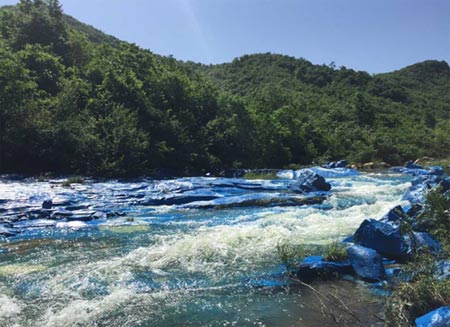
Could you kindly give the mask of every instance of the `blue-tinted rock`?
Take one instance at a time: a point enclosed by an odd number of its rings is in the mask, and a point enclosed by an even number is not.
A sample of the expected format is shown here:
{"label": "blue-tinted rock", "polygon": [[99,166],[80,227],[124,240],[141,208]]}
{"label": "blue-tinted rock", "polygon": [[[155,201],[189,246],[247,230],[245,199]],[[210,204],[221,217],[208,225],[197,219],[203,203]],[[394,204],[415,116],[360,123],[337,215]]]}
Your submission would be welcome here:
{"label": "blue-tinted rock", "polygon": [[327,198],[323,196],[314,196],[310,197],[298,196],[293,196],[277,193],[252,193],[239,196],[235,196],[223,197],[209,201],[202,201],[190,203],[183,205],[184,208],[199,209],[222,209],[244,207],[269,207],[280,206],[282,207],[307,205],[320,204]]}
{"label": "blue-tinted rock", "polygon": [[157,198],[153,198],[145,200],[138,203],[141,205],[150,205],[154,206],[165,205],[179,205],[186,204],[192,202],[213,200],[219,198],[219,195],[209,194],[188,194],[184,193],[182,194],[177,194],[169,195]]}
{"label": "blue-tinted rock", "polygon": [[345,167],[349,164],[348,163],[346,160],[341,160],[336,162],[336,167],[334,168],[347,168]]}
{"label": "blue-tinted rock", "polygon": [[441,307],[420,317],[415,320],[415,323],[417,327],[450,327],[450,307]]}
{"label": "blue-tinted rock", "polygon": [[434,252],[440,252],[442,249],[441,245],[438,241],[433,238],[426,232],[415,232],[413,233],[414,239],[414,243],[416,250],[420,250],[426,248]]}
{"label": "blue-tinted rock", "polygon": [[399,228],[395,227],[390,224],[372,219],[364,220],[353,236],[354,242],[361,245],[375,250],[384,256],[388,258],[403,260],[408,258],[411,253],[411,242],[407,236],[401,234]]}
{"label": "blue-tinted rock", "polygon": [[440,166],[429,166],[428,168],[430,172],[430,174],[435,175],[436,175],[440,176],[445,174],[445,173],[442,167]]}
{"label": "blue-tinted rock", "polygon": [[373,249],[357,245],[353,245],[347,249],[348,258],[354,270],[359,277],[364,280],[370,282],[374,282],[383,280],[386,276],[384,266],[382,261],[382,257]]}
{"label": "blue-tinted rock", "polygon": [[43,200],[42,207],[44,209],[51,209],[53,205],[53,204],[52,200],[45,200],[44,202]]}
{"label": "blue-tinted rock", "polygon": [[353,243],[353,236],[351,236],[353,235],[349,236],[343,239],[342,242],[345,243]]}
{"label": "blue-tinted rock", "polygon": [[328,191],[331,189],[331,185],[324,180],[326,179],[319,175],[310,169],[303,169],[299,175],[297,181],[290,187],[294,192],[303,193],[326,191]]}
{"label": "blue-tinted rock", "polygon": [[436,278],[440,280],[443,280],[450,279],[450,260],[442,260],[437,262],[436,263]]}
{"label": "blue-tinted rock", "polygon": [[301,280],[308,283],[314,280],[335,278],[341,275],[354,273],[352,266],[349,261],[342,262],[338,262],[324,261],[322,256],[311,256],[306,258],[305,258],[296,272],[296,276]]}

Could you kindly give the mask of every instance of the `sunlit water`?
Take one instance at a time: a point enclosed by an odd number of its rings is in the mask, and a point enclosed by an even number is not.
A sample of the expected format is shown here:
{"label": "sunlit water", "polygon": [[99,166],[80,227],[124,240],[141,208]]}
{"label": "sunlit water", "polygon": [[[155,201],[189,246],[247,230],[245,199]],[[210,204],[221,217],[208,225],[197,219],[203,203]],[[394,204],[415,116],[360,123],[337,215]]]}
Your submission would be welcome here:
{"label": "sunlit water", "polygon": [[[402,203],[400,198],[411,183],[407,176],[383,174],[366,174],[328,179],[333,187],[328,199],[321,205],[281,207],[248,207],[221,209],[197,209],[192,203],[176,205],[147,205],[151,199],[182,194],[218,196],[220,201],[258,194],[266,196],[288,194],[292,180],[258,181],[206,178],[188,178],[164,181],[142,180],[138,182],[92,182],[65,188],[57,180],[44,182],[0,180],[0,219],[9,220],[20,212],[40,207],[43,200],[51,198],[59,209],[70,208],[77,218],[97,212],[121,212],[121,216],[88,221],[42,220],[14,222],[9,226],[21,233],[9,238],[0,237],[0,326],[314,326],[322,324],[311,319],[311,294],[291,284],[285,275],[277,253],[277,243],[323,244],[350,235],[365,217],[381,217],[388,209]],[[345,286],[356,288],[356,283]]]}

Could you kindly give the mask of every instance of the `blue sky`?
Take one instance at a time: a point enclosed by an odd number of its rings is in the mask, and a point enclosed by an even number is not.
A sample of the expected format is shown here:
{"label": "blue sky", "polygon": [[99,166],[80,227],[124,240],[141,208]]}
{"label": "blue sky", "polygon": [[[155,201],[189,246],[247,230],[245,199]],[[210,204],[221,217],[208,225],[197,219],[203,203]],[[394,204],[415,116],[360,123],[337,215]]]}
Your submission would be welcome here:
{"label": "blue sky", "polygon": [[[172,55],[178,59],[207,63],[223,63],[245,54],[266,52],[279,53],[307,59],[316,64],[328,64],[333,61],[340,66],[377,73],[391,71],[423,60],[432,59],[450,61],[450,0],[218,0],[61,0],[65,12],[112,35],[163,55]],[[10,4],[19,2],[14,0],[0,0],[0,4]]]}

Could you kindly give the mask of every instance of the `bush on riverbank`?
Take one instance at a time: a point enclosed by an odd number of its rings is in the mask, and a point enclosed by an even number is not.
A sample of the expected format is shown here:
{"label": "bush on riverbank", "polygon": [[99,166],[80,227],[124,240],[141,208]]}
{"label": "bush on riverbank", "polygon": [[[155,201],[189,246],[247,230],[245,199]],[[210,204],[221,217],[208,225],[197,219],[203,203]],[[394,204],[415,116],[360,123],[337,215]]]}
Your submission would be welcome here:
{"label": "bush on riverbank", "polygon": [[444,271],[443,276],[439,276],[439,272],[436,264],[436,260],[443,262],[449,259],[450,255],[450,239],[448,235],[450,231],[450,192],[443,193],[440,186],[428,192],[422,213],[417,217],[422,228],[438,239],[442,245],[443,251],[437,255],[433,255],[425,250],[415,253],[412,260],[404,269],[405,273],[411,280],[395,285],[392,295],[386,299],[385,310],[386,324],[389,326],[410,326],[416,318],[436,309],[443,306],[450,306],[450,280]]}

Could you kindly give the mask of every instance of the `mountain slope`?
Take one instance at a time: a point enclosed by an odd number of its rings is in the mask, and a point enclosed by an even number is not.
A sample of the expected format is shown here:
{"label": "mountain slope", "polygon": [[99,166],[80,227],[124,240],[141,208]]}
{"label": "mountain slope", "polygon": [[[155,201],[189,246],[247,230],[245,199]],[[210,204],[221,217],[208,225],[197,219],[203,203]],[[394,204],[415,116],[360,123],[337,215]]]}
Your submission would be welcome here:
{"label": "mountain slope", "polygon": [[410,66],[398,71],[374,76],[342,67],[314,65],[306,60],[281,55],[261,54],[243,56],[227,64],[211,66],[181,62],[169,57],[163,57],[108,35],[63,13],[57,0],[26,0],[15,7],[0,8],[0,172],[24,172],[37,173],[45,171],[65,172],[111,176],[144,174],[160,168],[169,168],[181,175],[234,167],[276,167],[345,157],[356,162],[383,160],[395,164],[423,155],[449,156],[449,68],[447,63],[430,61]]}

